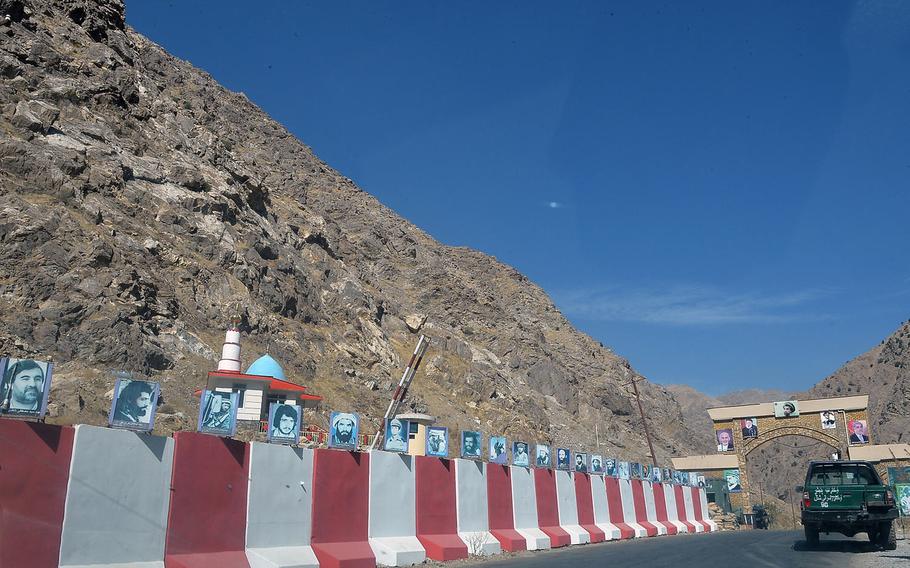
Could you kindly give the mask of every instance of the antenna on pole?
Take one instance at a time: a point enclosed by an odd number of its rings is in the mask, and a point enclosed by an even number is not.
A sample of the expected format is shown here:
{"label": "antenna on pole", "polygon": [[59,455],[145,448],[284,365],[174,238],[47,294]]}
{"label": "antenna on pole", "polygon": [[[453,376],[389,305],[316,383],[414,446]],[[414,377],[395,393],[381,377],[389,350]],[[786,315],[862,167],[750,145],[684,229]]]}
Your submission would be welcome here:
{"label": "antenna on pole", "polygon": [[398,386],[395,391],[383,419],[370,447],[370,451],[375,450],[384,433],[385,422],[396,415],[400,406],[404,399],[415,374],[429,345],[430,341],[426,336],[421,335],[408,364],[403,373]]}

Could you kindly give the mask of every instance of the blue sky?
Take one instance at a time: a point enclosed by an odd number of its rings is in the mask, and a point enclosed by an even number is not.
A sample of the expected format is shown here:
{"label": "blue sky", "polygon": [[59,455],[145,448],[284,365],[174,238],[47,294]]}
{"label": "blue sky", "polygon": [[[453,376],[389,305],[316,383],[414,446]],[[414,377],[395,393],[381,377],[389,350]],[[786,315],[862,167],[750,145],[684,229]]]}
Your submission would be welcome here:
{"label": "blue sky", "polygon": [[711,394],[752,386],[804,390],[891,333],[910,313],[910,4],[897,0],[850,2],[589,2],[262,2],[141,2],[127,1],[127,24],[206,71],[225,86],[246,95],[366,191],[444,243],[474,247],[512,265],[543,287],[575,325],[621,354],[652,381],[689,384]]}

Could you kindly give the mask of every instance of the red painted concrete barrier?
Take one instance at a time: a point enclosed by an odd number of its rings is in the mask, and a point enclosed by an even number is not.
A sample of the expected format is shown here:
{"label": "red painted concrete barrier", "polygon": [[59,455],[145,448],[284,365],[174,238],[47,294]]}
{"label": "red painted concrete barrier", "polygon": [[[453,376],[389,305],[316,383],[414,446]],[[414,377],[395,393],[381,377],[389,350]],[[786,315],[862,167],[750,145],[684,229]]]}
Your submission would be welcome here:
{"label": "red painted concrete barrier", "polygon": [[58,566],[65,502],[74,437],[74,429],[40,423],[0,418],[0,567],[54,568]]}
{"label": "red painted concrete barrier", "polygon": [[249,446],[239,441],[193,432],[179,432],[174,435],[174,462],[165,551],[165,568],[249,568],[245,552],[246,511],[249,468]]}
{"label": "red painted concrete barrier", "polygon": [[555,476],[555,470],[538,468],[534,470],[535,484],[535,492],[537,503],[538,521],[539,527],[550,539],[552,548],[567,546],[571,543],[571,537],[565,530],[560,527],[558,511]]}
{"label": "red painted concrete barrier", "polygon": [[622,503],[622,498],[620,493],[619,482],[617,478],[605,476],[604,480],[611,523],[620,529],[621,539],[627,539],[635,537],[635,530],[627,524],[625,522]]}
{"label": "red painted concrete barrier", "polygon": [[487,470],[488,518],[490,531],[499,542],[503,550],[511,552],[527,550],[526,539],[515,530],[514,523],[511,481],[511,471],[510,466],[488,463]]}
{"label": "red painted concrete barrier", "polygon": [[648,521],[643,487],[641,479],[632,479],[631,482],[633,497],[634,508],[636,517],[636,522],[640,525],[645,528],[649,537],[657,536],[658,532],[658,528],[652,523]]}
{"label": "red painted concrete barrier", "polygon": [[312,532],[311,545],[322,568],[375,568],[375,558],[368,541],[369,532],[368,521],[369,497],[369,454],[327,449],[315,449],[314,459]]}
{"label": "red painted concrete barrier", "polygon": [[425,548],[428,558],[441,561],[467,558],[468,554],[467,546],[457,534],[456,493],[455,465],[453,460],[424,456],[416,456],[416,490],[417,538]]}
{"label": "red painted concrete barrier", "polygon": [[655,505],[658,521],[665,526],[669,535],[676,535],[678,531],[677,527],[670,522],[667,509],[663,483],[652,483],[655,499]]}
{"label": "red painted concrete barrier", "polygon": [[679,522],[683,523],[686,527],[689,533],[695,533],[696,529],[695,525],[689,521],[686,512],[683,491],[683,487],[678,485],[674,485],[673,489],[675,496]]}
{"label": "red painted concrete barrier", "polygon": [[711,526],[706,522],[704,520],[700,495],[700,489],[697,487],[686,488],[691,491],[694,513],[694,522],[702,525],[705,532],[711,532],[712,530]]}
{"label": "red painted concrete barrier", "polygon": [[606,537],[604,532],[595,525],[593,500],[592,495],[590,475],[576,472],[574,476],[575,490],[579,525],[589,533],[592,543],[604,541]]}

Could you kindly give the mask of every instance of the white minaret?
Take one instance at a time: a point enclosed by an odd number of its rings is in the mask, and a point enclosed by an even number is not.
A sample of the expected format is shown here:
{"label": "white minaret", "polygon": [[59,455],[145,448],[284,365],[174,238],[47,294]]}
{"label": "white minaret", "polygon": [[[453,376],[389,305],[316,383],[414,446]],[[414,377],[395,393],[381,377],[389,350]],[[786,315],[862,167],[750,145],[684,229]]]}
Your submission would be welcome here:
{"label": "white minaret", "polygon": [[231,325],[225,335],[225,340],[223,345],[221,358],[216,369],[222,371],[241,372],[241,363],[240,354],[241,350],[240,343],[240,332],[238,326],[240,318],[234,315],[231,320]]}

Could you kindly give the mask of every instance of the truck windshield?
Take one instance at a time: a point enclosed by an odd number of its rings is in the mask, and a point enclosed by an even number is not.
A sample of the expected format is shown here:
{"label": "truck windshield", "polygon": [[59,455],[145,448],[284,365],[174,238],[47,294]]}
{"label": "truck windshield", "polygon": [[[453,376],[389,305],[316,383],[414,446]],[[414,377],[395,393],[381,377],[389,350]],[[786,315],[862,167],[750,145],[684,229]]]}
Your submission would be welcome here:
{"label": "truck windshield", "polygon": [[860,464],[822,464],[813,466],[809,478],[808,485],[836,486],[845,485],[875,485],[879,484],[876,474],[869,466]]}

